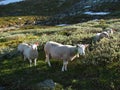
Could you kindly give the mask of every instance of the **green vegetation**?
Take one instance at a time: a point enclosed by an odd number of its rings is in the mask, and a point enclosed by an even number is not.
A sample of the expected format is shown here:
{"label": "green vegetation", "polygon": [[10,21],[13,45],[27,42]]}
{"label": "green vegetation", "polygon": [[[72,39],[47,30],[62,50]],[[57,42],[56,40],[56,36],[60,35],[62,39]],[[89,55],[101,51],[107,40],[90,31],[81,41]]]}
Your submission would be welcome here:
{"label": "green vegetation", "polygon": [[[47,79],[52,79],[59,85],[55,87],[55,90],[87,90],[119,90],[120,88],[120,38],[120,34],[119,36],[120,30],[120,19],[110,19],[106,20],[103,19],[96,21],[90,21],[83,23],[76,24],[68,26],[61,27],[57,26],[51,27],[43,27],[41,26],[30,29],[22,29],[5,32],[0,33],[0,55],[3,55],[9,52],[12,53],[16,50],[17,45],[22,42],[26,42],[30,43],[39,42],[40,46],[38,47],[39,55],[39,56],[36,68],[35,66],[29,67],[29,65],[28,61],[23,61],[23,58],[19,55],[15,55],[9,58],[7,57],[1,59],[3,60],[0,60],[0,86],[4,86],[7,90],[35,90],[35,86],[40,82]],[[72,62],[69,62],[68,67],[68,71],[66,72],[61,72],[62,62],[63,61],[51,60],[52,67],[51,68],[44,62],[45,58],[44,52],[43,49],[45,43],[50,40],[65,44],[69,44],[74,45],[78,43],[85,43],[90,44],[86,51],[86,55],[79,58],[78,58]],[[107,27],[116,29],[117,31],[112,35],[110,39],[104,38],[99,42],[95,44],[91,43],[92,37],[94,35],[98,32],[100,32]]]}
{"label": "green vegetation", "polygon": [[[26,1],[5,5],[0,5],[0,63],[0,87],[3,86],[7,90],[41,90],[35,86],[39,83],[47,79],[51,79],[58,84],[57,85],[54,90],[113,90],[120,90],[120,33],[120,18],[119,20],[120,14],[120,3],[105,3],[95,6],[90,10],[97,11],[109,11],[111,12],[109,16],[108,15],[99,17],[98,16],[82,15],[69,16],[62,18],[56,18],[61,23],[69,23],[69,24],[77,22],[77,24],[62,27],[56,26],[44,26],[34,25],[34,21],[45,21],[50,19],[50,18],[54,19],[54,15],[69,11],[70,8],[81,0],[66,0],[63,4],[63,0],[24,0]],[[67,44],[74,45],[79,43],[90,44],[86,51],[86,55],[76,59],[72,62],[69,62],[68,67],[68,72],[61,72],[62,62],[63,61],[51,60],[52,67],[51,68],[44,62],[45,56],[43,48],[46,42],[52,40],[63,44]],[[28,61],[23,61],[23,59],[20,55],[16,54],[18,44],[24,42],[30,43],[39,42],[41,45],[38,47],[39,55],[36,68],[35,66],[29,67]],[[104,38],[99,42],[95,43],[97,44],[92,43],[92,37],[97,33],[102,31],[107,28],[113,28],[117,31],[109,38]],[[2,30],[6,27],[13,27],[19,27],[21,28],[10,30]],[[94,21],[90,21],[89,20],[94,18],[102,18],[104,19]],[[86,21],[89,22],[82,23],[78,23],[78,22]],[[80,9],[82,13],[82,10],[84,13],[84,9]],[[114,18],[116,19],[109,19]]]}
{"label": "green vegetation", "polygon": [[117,11],[119,11],[120,9],[120,3],[116,2],[112,3],[114,2],[105,2],[99,5],[94,6],[96,7],[94,10],[94,8],[91,10],[98,11],[114,11],[112,12]]}
{"label": "green vegetation", "polygon": [[8,27],[13,26],[22,26],[26,23],[29,25],[33,25],[36,20],[44,21],[45,20],[49,17],[45,16],[16,16],[12,17],[9,16],[5,17],[0,17],[0,28]]}

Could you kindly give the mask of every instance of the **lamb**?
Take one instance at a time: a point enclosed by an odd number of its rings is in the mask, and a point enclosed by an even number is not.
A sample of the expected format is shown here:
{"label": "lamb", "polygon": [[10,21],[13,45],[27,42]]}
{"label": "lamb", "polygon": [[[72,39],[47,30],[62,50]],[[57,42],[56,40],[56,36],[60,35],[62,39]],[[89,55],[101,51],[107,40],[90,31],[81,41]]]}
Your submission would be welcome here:
{"label": "lamb", "polygon": [[45,44],[44,49],[46,57],[46,60],[45,61],[49,64],[47,65],[51,66],[50,61],[49,62],[50,57],[56,59],[64,60],[63,61],[62,71],[67,71],[67,65],[69,60],[71,60],[71,61],[75,59],[77,57],[79,57],[79,54],[84,55],[85,55],[85,48],[89,45],[85,44],[87,45],[79,44],[75,45],[77,46],[68,45],[64,45],[56,42],[50,41],[49,41]]}
{"label": "lamb", "polygon": [[21,51],[24,57],[24,60],[28,59],[30,63],[30,68],[31,66],[32,60],[34,60],[34,64],[36,67],[36,61],[38,57],[38,53],[37,49],[38,43],[37,43],[30,45],[29,45],[25,43],[23,44],[23,43],[18,46],[18,50]]}

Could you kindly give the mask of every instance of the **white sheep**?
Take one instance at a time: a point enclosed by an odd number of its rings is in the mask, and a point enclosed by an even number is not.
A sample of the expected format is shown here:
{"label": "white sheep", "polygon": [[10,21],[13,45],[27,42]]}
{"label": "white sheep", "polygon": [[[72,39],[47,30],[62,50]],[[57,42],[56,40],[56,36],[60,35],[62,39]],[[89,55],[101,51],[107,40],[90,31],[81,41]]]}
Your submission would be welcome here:
{"label": "white sheep", "polygon": [[51,66],[49,59],[50,57],[55,59],[59,59],[63,60],[62,72],[63,71],[67,71],[67,65],[69,60],[71,60],[71,61],[75,59],[77,57],[79,57],[79,54],[84,55],[85,55],[85,48],[89,45],[77,44],[76,46],[66,45],[61,44],[56,42],[50,41],[49,41],[45,44],[44,49],[46,56],[46,60],[44,61],[48,62],[48,65]]}
{"label": "white sheep", "polygon": [[112,36],[113,34],[116,30],[109,28],[105,29],[103,32],[99,33],[97,33],[94,37],[93,35],[93,40],[96,44],[96,42],[101,40],[103,38],[110,38],[111,34]]}
{"label": "white sheep", "polygon": [[38,43],[29,45],[25,43],[23,43],[18,46],[18,51],[19,51],[23,54],[24,58],[24,60],[28,59],[30,63],[30,67],[33,59],[34,60],[34,64],[36,67],[36,61],[38,57],[38,53],[37,49]]}
{"label": "white sheep", "polygon": [[101,40],[103,38],[109,38],[109,33],[105,31],[104,32],[98,33],[94,36],[93,35],[93,40],[96,44],[96,42]]}
{"label": "white sheep", "polygon": [[30,63],[30,67],[33,59],[34,60],[34,64],[36,67],[36,61],[38,57],[38,53],[37,48],[38,44],[32,44],[31,47],[26,48],[23,53],[24,57],[24,60],[28,59]]}

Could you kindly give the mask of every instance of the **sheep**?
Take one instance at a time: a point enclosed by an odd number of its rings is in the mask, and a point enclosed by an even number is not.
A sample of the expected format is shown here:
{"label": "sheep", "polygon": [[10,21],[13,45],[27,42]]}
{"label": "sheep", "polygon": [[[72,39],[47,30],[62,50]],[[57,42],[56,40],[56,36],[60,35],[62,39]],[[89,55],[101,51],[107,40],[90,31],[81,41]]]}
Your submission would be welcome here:
{"label": "sheep", "polygon": [[98,33],[94,36],[93,35],[93,40],[95,44],[96,42],[101,40],[103,38],[109,38],[109,33],[105,31],[104,32]]}
{"label": "sheep", "polygon": [[49,60],[50,57],[56,59],[64,60],[63,61],[62,71],[67,71],[67,65],[69,60],[71,60],[71,61],[75,59],[77,57],[79,57],[79,54],[84,55],[85,55],[85,48],[89,45],[85,44],[87,45],[79,44],[75,45],[77,46],[68,45],[64,45],[56,42],[50,41],[49,41],[45,44],[44,49],[46,57],[45,62],[47,62],[50,67],[51,65],[51,64]]}
{"label": "sheep", "polygon": [[92,37],[95,44],[97,41],[99,41],[103,38],[110,38],[112,36],[110,35],[114,35],[113,34],[116,30],[109,28],[106,29],[102,32],[101,33],[97,33],[96,35]]}
{"label": "sheep", "polygon": [[99,37],[99,41],[100,40],[103,38],[109,38],[109,33],[105,31],[101,33]]}
{"label": "sheep", "polygon": [[36,67],[36,61],[38,57],[38,53],[37,49],[38,43],[33,44],[29,45],[25,43],[21,43],[23,44],[19,44],[18,48],[18,52],[19,51],[22,53],[24,57],[24,62],[27,58],[28,59],[30,63],[30,68],[31,66],[32,60],[34,60],[34,64]]}

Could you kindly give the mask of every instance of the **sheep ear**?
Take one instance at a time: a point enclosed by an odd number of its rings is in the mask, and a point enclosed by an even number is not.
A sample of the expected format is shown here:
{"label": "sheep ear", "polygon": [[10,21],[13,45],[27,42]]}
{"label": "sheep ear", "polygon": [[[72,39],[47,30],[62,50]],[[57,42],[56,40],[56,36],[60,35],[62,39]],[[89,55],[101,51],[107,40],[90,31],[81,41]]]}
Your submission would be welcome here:
{"label": "sheep ear", "polygon": [[39,46],[39,43],[37,42],[36,41],[35,45]]}

